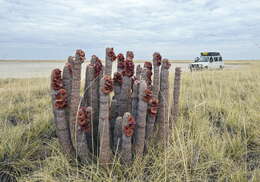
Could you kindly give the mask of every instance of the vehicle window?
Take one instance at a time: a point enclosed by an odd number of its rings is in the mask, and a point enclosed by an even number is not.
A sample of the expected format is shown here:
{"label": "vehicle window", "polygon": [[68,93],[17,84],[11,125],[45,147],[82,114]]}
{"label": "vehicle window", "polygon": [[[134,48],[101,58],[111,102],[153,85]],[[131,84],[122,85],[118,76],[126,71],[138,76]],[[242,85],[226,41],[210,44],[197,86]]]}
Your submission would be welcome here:
{"label": "vehicle window", "polygon": [[211,56],[210,58],[210,62],[212,63],[213,62],[213,58]]}
{"label": "vehicle window", "polygon": [[221,58],[220,56],[219,61],[222,61],[222,57]]}
{"label": "vehicle window", "polygon": [[214,61],[217,62],[218,60],[218,58],[216,57],[214,57]]}
{"label": "vehicle window", "polygon": [[208,60],[206,56],[201,56],[199,60],[199,62],[208,62]]}

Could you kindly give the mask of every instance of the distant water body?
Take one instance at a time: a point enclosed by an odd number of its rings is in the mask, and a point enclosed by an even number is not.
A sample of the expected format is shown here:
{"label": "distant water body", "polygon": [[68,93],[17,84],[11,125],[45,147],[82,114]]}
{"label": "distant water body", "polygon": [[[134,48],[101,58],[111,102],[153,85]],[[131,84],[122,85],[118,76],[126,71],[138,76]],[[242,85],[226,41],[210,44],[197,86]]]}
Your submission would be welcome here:
{"label": "distant water body", "polygon": [[51,70],[55,68],[62,68],[64,63],[62,62],[52,61],[54,62],[48,61],[38,61],[40,62],[34,61],[0,61],[0,78],[22,78],[41,77],[45,77],[49,75],[50,75]]}
{"label": "distant water body", "polygon": [[[63,69],[65,62],[61,61],[0,61],[0,78],[22,78],[43,77],[49,77],[53,69],[58,68]],[[173,63],[171,68],[172,70],[176,67],[180,66],[184,70],[186,70],[188,65],[187,63]],[[85,73],[85,68],[88,63],[89,62],[82,64],[82,77],[84,77]],[[116,62],[114,62],[113,65],[113,71],[116,71]],[[135,65],[139,64],[143,65],[143,63],[136,63]]]}

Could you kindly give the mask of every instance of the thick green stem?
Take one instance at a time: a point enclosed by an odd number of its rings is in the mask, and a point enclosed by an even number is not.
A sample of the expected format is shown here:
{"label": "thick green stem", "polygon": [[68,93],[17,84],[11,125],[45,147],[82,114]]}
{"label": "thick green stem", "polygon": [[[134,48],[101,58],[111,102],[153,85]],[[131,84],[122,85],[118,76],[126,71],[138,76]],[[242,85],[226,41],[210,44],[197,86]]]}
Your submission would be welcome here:
{"label": "thick green stem", "polygon": [[129,51],[127,53],[124,70],[122,74],[123,74],[123,78],[122,85],[119,98],[119,103],[118,103],[120,107],[119,110],[119,115],[122,116],[127,112],[131,112],[131,104],[132,86],[132,78],[131,78],[134,74],[134,69],[133,56],[134,58],[133,52]]}
{"label": "thick green stem", "polygon": [[77,148],[76,145],[77,145],[76,134],[76,130],[75,130],[77,123],[76,118],[79,107],[80,101],[80,90],[81,72],[81,64],[84,62],[85,58],[85,54],[82,50],[78,50],[77,49],[76,54],[72,61],[72,85],[71,96],[70,115],[70,128],[73,145]]}
{"label": "thick green stem", "polygon": [[112,66],[113,60],[114,62],[116,58],[113,48],[106,48],[106,52],[105,63],[105,75],[110,75],[111,77],[112,73]]}
{"label": "thick green stem", "polygon": [[153,55],[153,71],[154,69],[153,76],[153,84],[152,89],[153,99],[149,102],[148,109],[147,119],[146,132],[146,138],[148,142],[154,135],[154,127],[157,115],[158,105],[158,96],[160,88],[160,73],[161,57],[160,53],[155,52]]}
{"label": "thick green stem", "polygon": [[66,118],[66,113],[67,99],[67,95],[66,90],[62,88],[63,84],[61,78],[61,71],[58,69],[56,69],[52,71],[51,82],[52,102],[53,111],[54,115],[54,119],[56,128],[56,133],[63,150],[65,154],[72,158],[73,158],[77,155],[76,154],[72,144],[68,120]]}
{"label": "thick green stem", "polygon": [[70,112],[68,111],[70,111],[71,99],[72,81],[72,58],[74,57],[70,56],[68,59],[68,61],[65,65],[63,69],[62,79],[63,81],[63,86],[67,93],[67,106],[65,110],[66,118],[67,123],[69,124],[69,120],[70,116],[69,117]]}
{"label": "thick green stem", "polygon": [[155,52],[153,55],[153,71],[154,69],[153,78],[153,96],[156,98],[158,98],[158,96],[160,88],[160,69],[161,61],[161,57],[160,53]]}
{"label": "thick green stem", "polygon": [[134,116],[135,120],[137,119],[138,105],[138,93],[140,80],[135,80],[133,85],[132,100],[132,113],[131,111],[133,118]]}
{"label": "thick green stem", "polygon": [[146,125],[147,107],[147,103],[144,99],[145,93],[146,88],[147,90],[147,85],[145,81],[141,79],[139,87],[138,104],[138,108],[136,122],[136,127],[134,135],[134,151],[137,157],[141,157],[143,156],[145,140],[145,129]]}
{"label": "thick green stem", "polygon": [[169,143],[168,142],[169,128],[168,109],[168,102],[169,96],[168,98],[169,92],[169,72],[170,64],[168,61],[168,59],[163,59],[162,64],[161,72],[160,79],[161,77],[160,83],[159,102],[159,109],[156,123],[158,124],[158,140],[163,142],[165,144]]}
{"label": "thick green stem", "polygon": [[[100,89],[99,94],[100,92],[100,97],[99,124],[99,134],[100,142],[99,159],[101,164],[107,164],[111,162],[112,156],[112,151],[110,147],[110,133],[109,114],[109,93],[112,91],[110,87],[112,82],[111,78],[109,75],[105,75],[101,80],[100,85]],[[109,87],[106,86],[109,85]]]}
{"label": "thick green stem", "polygon": [[121,154],[121,158],[123,163],[128,164],[132,161],[132,145],[131,141],[133,133],[134,132],[132,127],[133,126],[129,125],[129,121],[131,118],[131,114],[127,112],[128,113],[125,113],[123,117],[122,130],[122,143]]}
{"label": "thick green stem", "polygon": [[90,107],[80,107],[80,108],[77,114],[77,124],[76,131],[77,149],[77,153],[82,162],[86,162],[90,159],[89,154],[90,154],[89,149],[87,138],[87,134],[91,132],[91,124],[92,112],[92,108]]}
{"label": "thick green stem", "polygon": [[176,67],[175,70],[174,88],[173,91],[173,102],[171,110],[170,127],[170,129],[172,129],[176,122],[178,117],[179,109],[179,98],[180,94],[181,78],[181,71],[180,67]]}

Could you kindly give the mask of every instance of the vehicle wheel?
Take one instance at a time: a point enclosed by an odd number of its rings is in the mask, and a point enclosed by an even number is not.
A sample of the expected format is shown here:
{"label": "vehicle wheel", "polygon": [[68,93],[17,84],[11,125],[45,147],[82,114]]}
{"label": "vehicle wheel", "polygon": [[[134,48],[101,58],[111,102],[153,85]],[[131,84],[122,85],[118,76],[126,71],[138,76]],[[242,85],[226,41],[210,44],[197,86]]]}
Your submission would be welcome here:
{"label": "vehicle wheel", "polygon": [[222,66],[220,66],[220,69],[223,70],[225,68]]}
{"label": "vehicle wheel", "polygon": [[208,69],[208,66],[203,67],[206,69]]}

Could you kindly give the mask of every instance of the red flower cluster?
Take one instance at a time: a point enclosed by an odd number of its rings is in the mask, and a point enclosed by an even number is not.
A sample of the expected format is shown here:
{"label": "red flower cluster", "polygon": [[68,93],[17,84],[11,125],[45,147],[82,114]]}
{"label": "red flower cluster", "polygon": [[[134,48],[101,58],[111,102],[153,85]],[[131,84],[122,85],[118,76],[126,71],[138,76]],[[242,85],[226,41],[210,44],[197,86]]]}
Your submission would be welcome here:
{"label": "red flower cluster", "polygon": [[102,91],[104,94],[108,94],[113,91],[113,82],[110,76],[109,75],[105,75],[104,78],[105,81],[104,86],[102,89]]}
{"label": "red flower cluster", "polygon": [[158,109],[158,106],[159,100],[155,98],[151,98],[153,99],[150,99],[149,104],[150,108],[149,109],[149,113],[153,116],[155,117],[157,113]]}
{"label": "red flower cluster", "polygon": [[65,65],[68,69],[70,74],[72,74],[72,64],[70,63],[66,63],[66,65]]}
{"label": "red flower cluster", "polygon": [[114,52],[114,49],[113,48],[109,48],[107,55],[108,53],[108,57],[110,57],[112,61],[115,61],[117,57],[116,56]]}
{"label": "red flower cluster", "polygon": [[129,116],[128,120],[128,124],[124,127],[124,131],[125,135],[129,137],[133,135],[136,123],[136,122],[132,116]]}
{"label": "red flower cluster", "polygon": [[160,54],[156,52],[156,53],[153,54],[154,59],[156,62],[158,67],[159,66],[161,65],[161,62],[162,58]]}
{"label": "red flower cluster", "polygon": [[88,107],[80,107],[79,112],[78,110],[77,121],[81,128],[82,129],[86,132],[89,133],[91,130],[91,113],[92,111],[90,107],[86,108]]}
{"label": "red flower cluster", "polygon": [[152,63],[148,62],[145,62],[144,65],[144,67],[148,69],[146,73],[147,80],[148,86],[151,86],[152,82],[152,73],[153,75],[152,70]]}
{"label": "red flower cluster", "polygon": [[126,59],[131,59],[131,61],[134,57],[134,55],[132,51],[127,51],[126,55]]}
{"label": "red flower cluster", "polygon": [[54,69],[52,72],[51,81],[51,85],[52,89],[56,91],[62,88],[63,87],[61,75],[61,70],[57,68],[58,69]]}
{"label": "red flower cluster", "polygon": [[124,69],[125,59],[123,54],[121,53],[119,54],[118,54],[117,58],[118,62],[117,67],[121,69]]}
{"label": "red flower cluster", "polygon": [[150,62],[145,62],[144,65],[144,67],[150,70],[152,70],[152,63]]}
{"label": "red flower cluster", "polygon": [[67,95],[66,90],[61,88],[56,94],[55,97],[55,108],[57,109],[61,109],[65,107],[67,103]]}
{"label": "red flower cluster", "polygon": [[124,70],[122,73],[124,76],[132,77],[134,74],[134,64],[132,60],[128,59],[125,61]]}
{"label": "red flower cluster", "polygon": [[152,98],[152,91],[149,89],[145,89],[144,92],[143,100],[148,103],[149,103],[149,102]]}
{"label": "red flower cluster", "polygon": [[152,74],[153,74],[151,70],[147,70],[146,74],[147,78],[147,82],[148,86],[151,86],[152,84]]}
{"label": "red flower cluster", "polygon": [[119,53],[117,57],[118,61],[124,61],[125,59],[123,54],[121,53]]}
{"label": "red flower cluster", "polygon": [[85,52],[83,50],[79,49],[77,50],[76,51],[76,55],[78,55],[79,56],[81,61],[84,61],[85,59]]}
{"label": "red flower cluster", "polygon": [[129,137],[133,135],[134,131],[132,128],[127,125],[127,126],[124,127],[124,131],[125,135]]}
{"label": "red flower cluster", "polygon": [[114,83],[116,83],[120,85],[122,84],[123,80],[122,81],[122,76],[120,72],[115,72],[114,74],[114,78],[113,79]]}
{"label": "red flower cluster", "polygon": [[135,127],[136,123],[135,119],[131,116],[129,116],[128,120],[128,124],[133,130]]}
{"label": "red flower cluster", "polygon": [[101,60],[97,57],[96,56],[96,60],[94,64],[94,71],[95,73],[94,74],[95,78],[99,76],[101,72],[103,67],[102,64]]}

